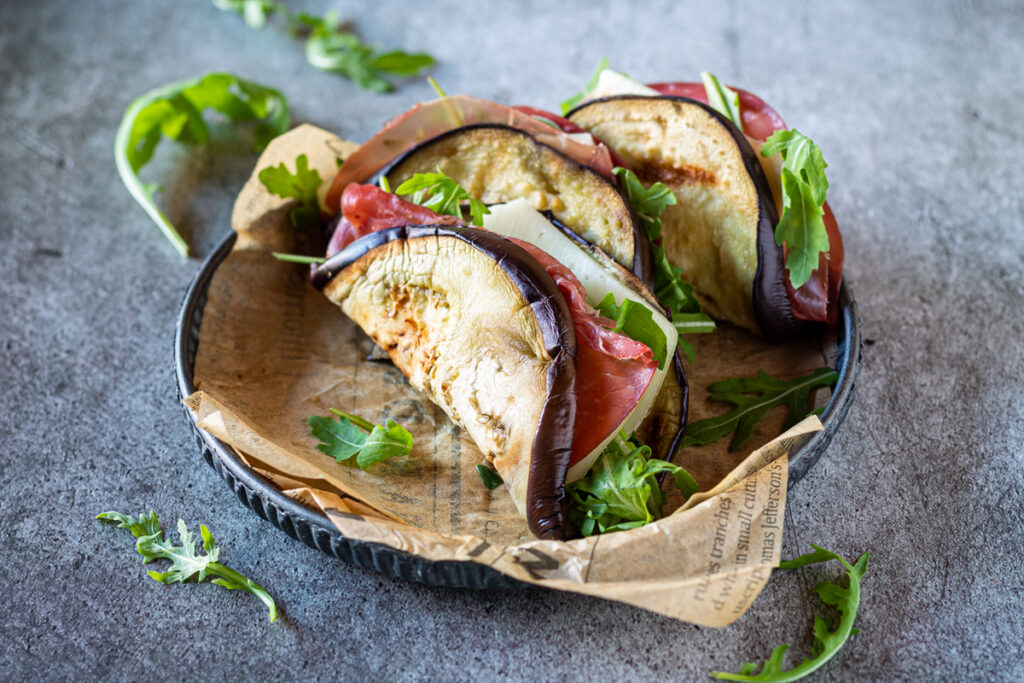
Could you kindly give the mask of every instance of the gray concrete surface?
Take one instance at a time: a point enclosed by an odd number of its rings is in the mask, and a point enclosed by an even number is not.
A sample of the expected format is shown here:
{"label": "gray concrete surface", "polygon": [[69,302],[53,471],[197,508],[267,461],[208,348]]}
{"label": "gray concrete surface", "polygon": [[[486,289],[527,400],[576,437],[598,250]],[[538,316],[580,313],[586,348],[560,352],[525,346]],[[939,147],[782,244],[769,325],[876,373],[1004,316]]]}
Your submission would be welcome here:
{"label": "gray concrete surface", "polygon": [[[423,81],[410,82],[388,97],[363,93],[346,81],[307,67],[300,46],[278,26],[256,33],[204,0],[125,2],[3,2],[0,7],[0,674],[2,679],[488,679],[701,680],[711,669],[733,669],[790,641],[797,657],[809,648],[814,582],[834,568],[776,575],[750,612],[729,629],[699,629],[616,604],[540,590],[500,595],[424,587],[356,569],[294,542],[243,508],[199,457],[175,400],[171,348],[175,311],[199,261],[179,259],[131,199],[115,174],[111,151],[119,116],[134,95],[175,79],[223,68],[280,87],[292,100],[294,115],[358,140],[430,91]],[[859,301],[868,340],[856,402],[829,453],[789,497],[785,556],[819,543],[850,557],[871,551],[858,635],[818,676],[819,680],[1022,680],[1024,580],[1024,376],[1024,174],[1021,170],[1024,110],[1024,5],[1018,2],[805,3],[789,0],[771,3],[664,3],[631,9],[623,3],[346,3],[341,7],[370,41],[432,52],[441,62],[433,74],[449,91],[552,106],[585,81],[599,56],[645,80],[685,79],[705,68],[761,94],[820,144],[830,164],[830,200],[846,236],[848,280]],[[285,616],[272,626],[250,597],[211,586],[161,586],[147,579],[126,535],[92,520],[105,509],[144,510],[209,525],[224,547],[225,559],[274,592]],[[230,205],[254,158],[229,137],[209,152],[163,148],[147,176],[168,185],[161,202],[204,256],[227,232]]]}

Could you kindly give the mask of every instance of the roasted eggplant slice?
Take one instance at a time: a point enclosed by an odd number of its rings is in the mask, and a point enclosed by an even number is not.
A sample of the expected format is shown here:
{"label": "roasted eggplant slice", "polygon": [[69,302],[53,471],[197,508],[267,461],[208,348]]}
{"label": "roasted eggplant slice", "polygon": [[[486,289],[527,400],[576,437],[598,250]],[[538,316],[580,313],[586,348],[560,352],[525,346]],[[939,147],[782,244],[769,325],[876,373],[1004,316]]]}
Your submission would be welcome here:
{"label": "roasted eggplant slice", "polygon": [[776,339],[789,337],[799,329],[789,306],[781,250],[774,244],[774,228],[778,221],[777,209],[759,158],[744,135],[727,119],[703,103],[683,97],[623,95],[589,101],[569,114],[570,120],[588,130],[614,150],[645,184],[663,182],[673,190],[679,202],[662,213],[664,245],[670,262],[683,268],[686,278],[694,284],[707,311],[715,316]]}
{"label": "roasted eggplant slice", "polygon": [[540,538],[563,538],[564,485],[571,452],[576,405],[574,360],[576,344],[570,313],[553,280],[526,251],[487,231],[437,226],[390,228],[362,237],[315,269],[312,281],[379,345],[416,388],[424,392],[470,435],[502,477],[532,532]]}
{"label": "roasted eggplant slice", "polygon": [[613,184],[591,169],[580,164],[518,129],[496,124],[477,124],[456,129],[433,138],[406,152],[378,174],[385,174],[393,188],[416,173],[440,170],[487,204],[501,203],[524,197],[539,211],[549,210],[561,222],[589,242],[597,245],[646,283],[650,281],[650,250],[648,241],[628,203]]}

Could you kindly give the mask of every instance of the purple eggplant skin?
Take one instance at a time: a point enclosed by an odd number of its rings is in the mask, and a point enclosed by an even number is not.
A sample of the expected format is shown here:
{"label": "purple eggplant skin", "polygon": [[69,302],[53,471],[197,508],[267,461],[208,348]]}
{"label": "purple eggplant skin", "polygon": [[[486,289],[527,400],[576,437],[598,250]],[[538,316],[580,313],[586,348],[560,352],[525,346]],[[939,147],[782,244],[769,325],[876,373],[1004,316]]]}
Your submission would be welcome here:
{"label": "purple eggplant skin", "polygon": [[[622,264],[649,286],[652,278],[650,244],[646,233],[631,206],[615,182],[610,181],[592,169],[571,159],[549,145],[540,142],[521,130],[501,124],[473,124],[448,131],[425,141],[402,154],[367,179],[366,183],[377,183],[381,176],[387,176],[393,187],[413,173],[434,171],[437,164],[420,164],[418,160],[445,145],[451,144],[460,136],[499,136],[511,143],[520,142],[529,144],[531,159],[547,159],[558,171],[548,174],[544,184],[557,186],[560,176],[582,178],[594,194],[592,202],[596,204],[613,200],[616,211],[626,218],[631,235],[632,249],[632,261]],[[511,182],[508,194],[499,198],[489,197],[484,201],[500,203],[522,196],[528,198],[528,194],[516,194],[517,190]],[[570,228],[563,228],[572,233],[573,239],[588,241]],[[489,156],[490,170],[499,167]],[[511,151],[516,149],[516,144],[508,144],[505,148]],[[455,180],[467,186],[466,180],[455,176]]]}
{"label": "purple eggplant skin", "polygon": [[778,214],[773,196],[758,155],[742,131],[729,119],[708,105],[690,98],[671,96],[620,95],[596,99],[583,104],[565,115],[571,120],[578,113],[589,107],[618,102],[627,107],[630,100],[660,100],[674,102],[680,105],[697,107],[705,111],[726,130],[737,147],[745,169],[751,178],[757,194],[758,212],[756,230],[757,265],[753,285],[753,312],[757,324],[766,338],[775,341],[784,341],[800,334],[803,326],[793,315],[788,294],[782,248],[775,244],[774,231],[778,223]]}
{"label": "purple eggplant skin", "polygon": [[576,339],[570,311],[553,279],[526,250],[495,234],[478,229],[428,225],[390,228],[368,234],[356,240],[322,264],[311,266],[311,283],[322,291],[335,276],[374,250],[396,240],[443,239],[461,240],[487,255],[505,272],[527,301],[540,329],[542,343],[552,361],[547,371],[545,397],[531,450],[526,497],[526,515],[529,528],[540,539],[561,540],[571,533],[564,508],[567,500],[564,488],[571,452],[576,409],[575,380]]}

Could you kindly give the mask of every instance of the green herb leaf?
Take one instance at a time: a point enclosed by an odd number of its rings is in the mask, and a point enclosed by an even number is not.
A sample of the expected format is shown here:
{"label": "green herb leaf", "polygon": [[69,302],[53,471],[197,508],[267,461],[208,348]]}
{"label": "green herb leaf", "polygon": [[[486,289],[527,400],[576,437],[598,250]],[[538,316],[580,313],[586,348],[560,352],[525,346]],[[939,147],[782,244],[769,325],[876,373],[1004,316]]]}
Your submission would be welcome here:
{"label": "green herb leaf", "polygon": [[134,100],[124,114],[115,139],[114,156],[119,175],[131,194],[181,254],[188,255],[188,245],[155,203],[155,192],[160,189],[159,185],[143,183],[138,176],[139,171],[150,161],[161,139],[165,137],[188,145],[201,145],[207,142],[210,134],[202,113],[208,108],[217,111],[232,121],[261,121],[254,131],[254,147],[261,150],[270,139],[286,131],[289,125],[288,101],[279,91],[226,73],[213,73],[201,77],[172,83],[153,90]]}
{"label": "green herb leaf", "polygon": [[385,425],[374,425],[361,417],[331,408],[330,412],[337,416],[338,420],[322,416],[311,416],[308,421],[312,434],[321,442],[317,447],[322,453],[335,458],[336,462],[343,462],[356,455],[356,462],[360,469],[365,470],[374,464],[392,457],[408,455],[413,448],[413,438],[406,429],[391,419],[387,419]]}
{"label": "green herb leaf", "polygon": [[411,435],[406,429],[390,418],[386,420],[386,425],[376,425],[370,433],[357,457],[357,464],[363,471],[371,465],[385,460],[391,457],[408,455],[411,451],[413,446],[413,439]]}
{"label": "green herb leaf", "polygon": [[336,11],[329,11],[322,17],[304,12],[292,12],[282,4],[265,0],[212,0],[216,8],[241,14],[250,28],[258,29],[265,25],[269,16],[276,13],[286,18],[293,36],[304,36],[307,61],[316,68],[345,76],[364,89],[376,92],[390,92],[394,87],[382,74],[403,77],[416,75],[436,64],[434,57],[424,53],[410,53],[400,50],[378,52],[377,48],[363,44],[355,34],[343,27]]}
{"label": "green herb leaf", "polygon": [[322,452],[340,462],[344,461],[355,455],[361,450],[367,439],[367,434],[343,417],[338,420],[323,416],[312,416],[307,419],[312,433],[321,443],[316,447]]}
{"label": "green herb leaf", "polygon": [[366,432],[372,431],[375,425],[369,421],[357,415],[333,408],[329,408],[329,412],[340,418],[345,419]]}
{"label": "green herb leaf", "polygon": [[375,92],[389,92],[395,88],[392,83],[383,78],[382,74],[401,76],[413,76],[431,67],[436,63],[433,57],[424,53],[407,53],[401,50],[379,53],[376,49],[361,42],[353,33],[340,30],[335,14],[329,13],[321,20],[311,19],[307,14],[304,23],[312,29],[306,41],[306,51],[307,61],[316,68],[340,74],[350,79],[364,89]]}
{"label": "green herb leaf", "polygon": [[631,170],[621,167],[614,167],[613,172],[620,180],[620,184],[632,208],[637,215],[646,231],[649,238],[652,242],[660,238],[662,223],[660,216],[664,209],[677,203],[677,199],[669,187],[658,181],[646,189],[637,176]]}
{"label": "green herb leaf", "polygon": [[783,162],[781,174],[783,197],[783,212],[775,231],[775,243],[788,249],[786,264],[792,286],[798,288],[804,285],[818,267],[821,253],[829,251],[830,245],[823,218],[823,206],[829,185],[825,172],[827,165],[818,146],[811,140],[795,130],[779,130],[766,140],[761,151],[763,157],[781,154]]}
{"label": "green herb leaf", "polygon": [[703,82],[709,105],[734,123],[740,131],[743,131],[739,96],[737,92],[727,87],[719,81],[717,77],[705,70],[700,75]]}
{"label": "green herb leaf", "polygon": [[235,12],[242,16],[247,26],[253,29],[262,29],[266,24],[269,15],[279,10],[287,11],[282,5],[266,0],[212,0],[215,7],[224,11]]}
{"label": "green herb leaf", "polygon": [[645,229],[652,245],[651,249],[654,292],[657,298],[669,311],[673,322],[679,331],[678,345],[687,356],[690,362],[694,363],[695,353],[692,344],[681,337],[682,333],[707,333],[715,330],[715,323],[703,312],[693,286],[682,278],[683,270],[669,262],[660,238],[662,228],[661,213],[669,206],[676,204],[677,199],[672,191],[662,183],[656,183],[646,189],[636,175],[627,168],[617,167],[612,171],[620,178],[620,186]]}
{"label": "green herb leaf", "polygon": [[621,333],[629,338],[642,343],[652,350],[654,358],[658,363],[659,369],[664,367],[667,356],[667,338],[664,332],[654,320],[652,311],[644,305],[630,299],[626,298],[621,305],[616,305],[613,294],[609,292],[597,307],[602,316],[612,319],[616,324],[613,331]]}
{"label": "green herb leaf", "polygon": [[163,584],[180,583],[195,579],[197,583],[214,576],[211,582],[229,589],[240,589],[251,593],[261,600],[268,609],[270,621],[276,620],[277,610],[275,601],[264,589],[236,571],[218,562],[220,551],[206,525],[200,525],[203,555],[197,552],[194,537],[183,520],[178,520],[177,528],[180,545],[175,545],[164,537],[157,515],[152,511],[147,515],[140,514],[138,519],[113,511],[98,514],[97,519],[117,523],[118,527],[128,529],[137,540],[136,549],[143,558],[143,564],[159,559],[170,560],[171,566],[164,572],[149,571],[150,577]]}
{"label": "green herb leaf", "polygon": [[657,475],[662,472],[672,473],[680,491],[688,498],[699,489],[694,479],[681,468],[668,462],[651,458],[650,448],[626,437],[621,431],[609,444],[584,478],[565,487],[570,498],[569,517],[585,536],[640,527],[662,517],[663,506],[667,501],[667,494],[658,486]]}
{"label": "green herb leaf", "polygon": [[454,180],[439,171],[431,173],[417,173],[397,187],[394,194],[406,197],[411,202],[429,208],[439,214],[463,217],[462,201],[468,202],[472,225],[483,226],[483,215],[491,213],[483,202],[475,198]]}
{"label": "green herb leaf", "polygon": [[603,56],[598,63],[593,74],[584,89],[561,103],[561,111],[563,115],[567,113],[577,105],[586,95],[597,87],[601,72],[609,67],[609,60]]}
{"label": "green herb leaf", "polygon": [[476,465],[476,469],[481,478],[483,484],[486,489],[491,490],[503,484],[503,480],[495,471],[483,464]]}
{"label": "green herb leaf", "polygon": [[739,450],[750,436],[754,428],[773,407],[785,406],[787,410],[783,431],[794,425],[806,416],[810,410],[811,393],[815,388],[834,385],[839,376],[832,368],[825,367],[815,370],[812,374],[786,382],[773,377],[760,369],[756,377],[733,378],[713,383],[708,388],[711,400],[730,402],[736,407],[728,413],[719,416],[698,421],[688,426],[682,443],[682,447],[707,445],[732,432],[734,435],[729,447],[730,452]]}
{"label": "green herb leaf", "polygon": [[424,53],[408,53],[401,50],[393,50],[375,56],[371,63],[373,69],[398,76],[413,76],[435,65],[436,61],[431,55]]}
{"label": "green herb leaf", "polygon": [[858,632],[853,626],[859,608],[861,580],[865,574],[869,555],[865,552],[853,566],[838,555],[812,544],[815,551],[790,561],[780,563],[780,568],[796,568],[819,562],[838,560],[846,571],[847,583],[845,587],[833,582],[821,582],[815,587],[815,591],[823,602],[836,608],[840,616],[835,630],[829,630],[828,622],[817,614],[814,623],[814,639],[811,656],[792,669],[783,670],[784,658],[789,645],[785,644],[775,648],[758,673],[756,663],[745,663],[739,673],[713,671],[710,675],[719,679],[737,681],[758,681],[776,683],[795,681],[819,669],[831,659],[847,641],[850,636]]}
{"label": "green herb leaf", "polygon": [[317,190],[323,182],[317,170],[308,168],[308,158],[304,153],[296,158],[296,173],[291,173],[283,162],[275,167],[268,167],[261,170],[258,177],[270,193],[283,198],[293,198],[299,200],[299,205],[291,210],[289,214],[293,228],[303,228],[314,227],[319,224],[320,212]]}
{"label": "green herb leaf", "polygon": [[793,559],[781,561],[778,568],[785,570],[791,570],[818,563],[825,562],[835,559],[835,555],[829,551],[812,544],[814,552],[805,554]]}

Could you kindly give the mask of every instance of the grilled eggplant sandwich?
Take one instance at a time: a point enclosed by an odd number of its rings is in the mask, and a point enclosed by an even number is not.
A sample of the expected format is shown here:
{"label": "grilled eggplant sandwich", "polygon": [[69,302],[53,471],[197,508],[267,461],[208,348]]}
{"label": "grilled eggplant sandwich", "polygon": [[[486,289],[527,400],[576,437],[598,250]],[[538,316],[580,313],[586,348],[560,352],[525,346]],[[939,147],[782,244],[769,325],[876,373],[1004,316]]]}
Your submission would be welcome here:
{"label": "grilled eggplant sandwich", "polygon": [[[741,90],[729,90],[707,73],[704,83],[668,83],[645,86],[611,70],[602,71],[595,87],[566,117],[612,149],[645,185],[661,181],[672,189],[678,201],[663,213],[663,243],[668,257],[694,286],[707,312],[775,340],[795,336],[805,322],[835,322],[844,248],[835,221],[825,201],[824,161],[810,139],[787,129],[779,116],[759,98]],[[771,156],[761,155],[763,144]]]}
{"label": "grilled eggplant sandwich", "polygon": [[[583,477],[619,433],[634,434],[662,460],[672,460],[685,424],[687,389],[677,348],[677,332],[639,276],[637,249],[647,249],[628,204],[603,174],[557,149],[566,143],[546,124],[542,143],[521,127],[476,120],[411,145],[390,143],[398,158],[384,159],[376,146],[388,136],[377,135],[346,161],[338,172],[344,178],[349,164],[374,158],[385,167],[359,180],[386,177],[383,186],[336,180],[326,203],[341,208],[325,262],[313,268],[312,281],[384,350],[413,386],[426,394],[472,437],[488,462],[497,470],[534,535],[557,540],[574,534],[566,512],[565,485]],[[475,228],[459,215],[443,215],[383,189],[429,172],[490,206],[486,215],[474,214]]]}

